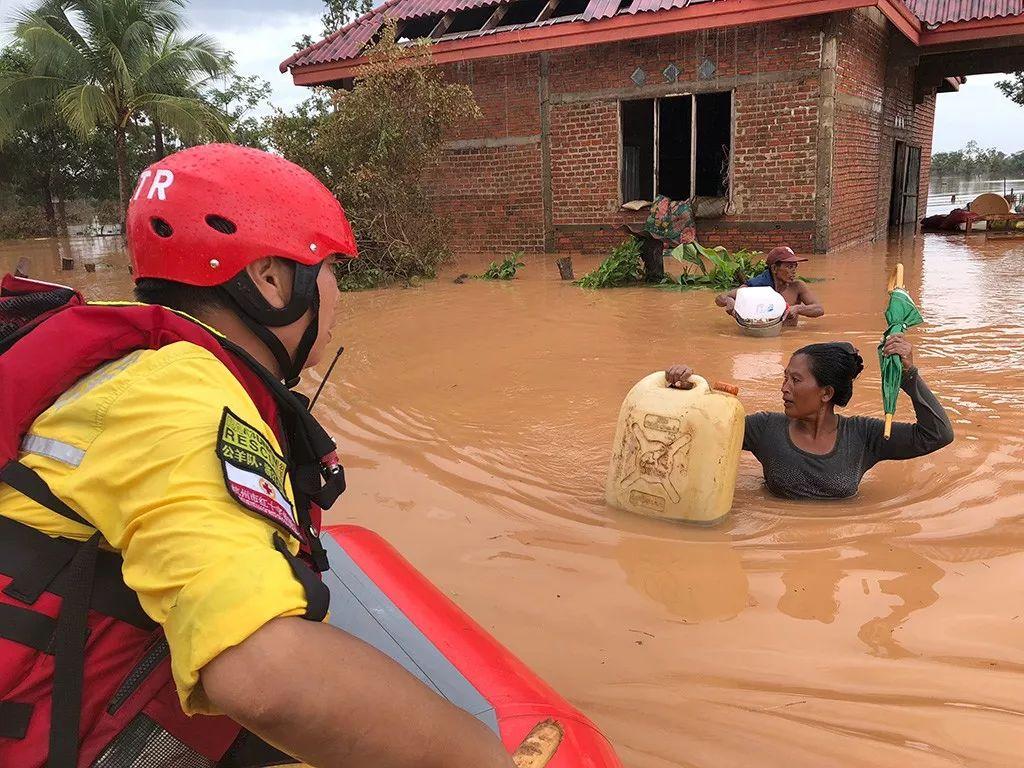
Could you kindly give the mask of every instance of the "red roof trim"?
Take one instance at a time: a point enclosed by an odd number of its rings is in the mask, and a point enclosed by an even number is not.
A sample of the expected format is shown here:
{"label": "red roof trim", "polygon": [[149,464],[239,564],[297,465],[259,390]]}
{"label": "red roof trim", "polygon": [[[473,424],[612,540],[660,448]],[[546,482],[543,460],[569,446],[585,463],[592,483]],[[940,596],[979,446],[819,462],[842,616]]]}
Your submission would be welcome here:
{"label": "red roof trim", "polygon": [[921,23],[901,0],[877,0],[878,7],[881,11],[900,32],[916,45],[920,42]]}
{"label": "red roof trim", "polygon": [[293,54],[279,65],[279,71],[284,74],[299,60],[319,50],[362,23],[368,22],[376,16],[381,15],[388,9],[402,0],[388,0],[380,6],[361,16],[325,38],[314,44]]}
{"label": "red roof trim", "polygon": [[[545,51],[632,39],[637,39],[712,28],[735,26],[824,14],[874,5],[873,0],[718,0],[684,7],[637,15],[622,14],[608,18],[564,23],[543,27],[533,27],[468,38],[438,41],[431,45],[431,60],[438,64],[475,59]],[[313,85],[353,77],[366,62],[366,56],[348,60],[314,65],[300,65],[291,68],[295,85]],[[900,0],[882,0],[898,4]]]}

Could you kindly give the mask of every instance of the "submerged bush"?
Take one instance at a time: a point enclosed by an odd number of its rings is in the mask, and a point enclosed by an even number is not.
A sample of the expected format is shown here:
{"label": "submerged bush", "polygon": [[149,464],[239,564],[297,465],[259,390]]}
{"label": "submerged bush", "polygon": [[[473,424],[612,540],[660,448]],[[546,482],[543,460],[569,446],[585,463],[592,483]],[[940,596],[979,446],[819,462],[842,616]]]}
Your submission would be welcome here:
{"label": "submerged bush", "polygon": [[491,280],[511,280],[515,279],[518,269],[525,267],[525,263],[519,260],[525,256],[524,251],[518,251],[500,262],[492,261],[484,273],[478,276],[480,279]]}
{"label": "submerged bush", "polygon": [[[667,277],[667,283],[683,289],[711,289],[725,291],[741,286],[750,278],[766,270],[766,263],[760,251],[742,250],[731,252],[721,246],[708,250],[695,241],[676,247],[670,254],[682,264],[696,266],[699,272],[688,271],[680,275],[677,283]],[[704,260],[711,264],[710,270]]]}
{"label": "submerged bush", "polygon": [[578,279],[576,284],[584,288],[609,288],[640,283],[643,279],[644,270],[641,258],[642,243],[636,238],[631,238],[615,248],[609,257],[604,260],[596,269]]}
{"label": "submerged bush", "polygon": [[0,209],[0,240],[7,239],[20,239],[36,237],[48,237],[53,235],[53,226],[49,223],[41,210],[35,207],[15,207],[11,208]]}

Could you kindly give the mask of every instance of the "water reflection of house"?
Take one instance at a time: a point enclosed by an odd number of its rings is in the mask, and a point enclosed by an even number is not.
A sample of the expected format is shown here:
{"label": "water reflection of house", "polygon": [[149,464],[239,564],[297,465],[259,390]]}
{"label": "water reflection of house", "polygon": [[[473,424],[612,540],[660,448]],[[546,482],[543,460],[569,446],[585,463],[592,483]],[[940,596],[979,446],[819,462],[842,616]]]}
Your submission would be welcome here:
{"label": "water reflection of house", "polygon": [[614,226],[646,215],[621,209],[622,203],[659,194],[696,200],[703,240],[763,247],[785,241],[799,249],[823,251],[880,237],[891,223],[916,220],[924,212],[936,90],[956,90],[960,76],[1024,68],[1024,0],[660,0],[388,0],[383,5],[281,64],[298,84],[350,87],[364,50],[388,17],[396,20],[399,39],[434,38],[434,58],[454,80],[471,85],[485,115],[450,143],[434,177],[436,205],[458,215],[456,246],[468,251],[586,249],[618,238]]}

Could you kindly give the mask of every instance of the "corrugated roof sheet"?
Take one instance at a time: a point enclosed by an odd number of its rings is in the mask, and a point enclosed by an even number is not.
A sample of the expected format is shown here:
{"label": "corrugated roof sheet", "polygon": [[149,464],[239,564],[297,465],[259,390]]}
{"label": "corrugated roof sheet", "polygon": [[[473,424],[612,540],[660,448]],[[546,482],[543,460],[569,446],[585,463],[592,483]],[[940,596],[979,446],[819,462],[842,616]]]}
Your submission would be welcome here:
{"label": "corrugated roof sheet", "polygon": [[[281,64],[281,72],[293,67],[329,63],[357,57],[387,19],[401,21],[451,13],[500,4],[502,0],[389,0],[383,4],[316,44],[295,54]],[[591,0],[582,15],[549,18],[541,25],[609,18],[620,12],[621,0]],[[685,6],[698,2],[711,2],[715,0],[632,0],[630,6],[622,11],[630,14]],[[483,32],[478,30],[451,36],[461,38],[506,31],[514,27],[498,27]],[[515,25],[515,30],[539,24]]]}
{"label": "corrugated roof sheet", "polygon": [[[295,54],[280,65],[282,73],[292,67],[330,63],[358,57],[387,19],[401,21],[451,13],[500,4],[501,0],[388,0],[381,5],[320,42]],[[961,21],[1024,15],[1024,0],[903,0],[911,12],[925,24],[932,25]],[[633,14],[678,8],[717,0],[632,0],[626,8],[620,0],[590,0],[583,14],[548,19],[543,25],[610,18],[621,13]],[[524,24],[511,27],[497,27],[486,31],[474,30],[451,36],[461,38],[478,36],[541,25]]]}
{"label": "corrugated roof sheet", "polygon": [[928,25],[1014,16],[1024,14],[1024,0],[906,0],[907,7],[924,23]]}

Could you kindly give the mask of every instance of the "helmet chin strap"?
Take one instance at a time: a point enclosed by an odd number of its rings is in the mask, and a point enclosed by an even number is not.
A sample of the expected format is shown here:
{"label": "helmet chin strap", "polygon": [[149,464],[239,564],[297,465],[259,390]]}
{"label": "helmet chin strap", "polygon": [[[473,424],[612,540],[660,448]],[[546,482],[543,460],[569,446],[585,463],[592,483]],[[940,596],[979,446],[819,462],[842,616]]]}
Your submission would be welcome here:
{"label": "helmet chin strap", "polygon": [[[297,384],[310,352],[319,332],[319,292],[316,280],[322,264],[307,265],[296,263],[292,295],[287,305],[281,308],[272,307],[261,294],[245,270],[240,271],[234,278],[220,286],[220,290],[230,299],[240,319],[269,350],[277,363],[282,378],[289,389]],[[269,328],[282,327],[293,323],[311,309],[311,318],[292,356],[282,342]]]}

